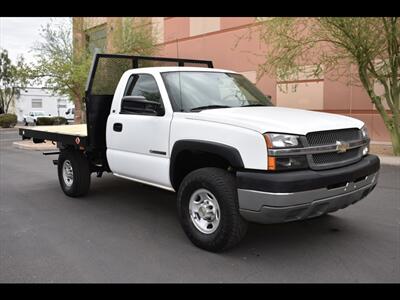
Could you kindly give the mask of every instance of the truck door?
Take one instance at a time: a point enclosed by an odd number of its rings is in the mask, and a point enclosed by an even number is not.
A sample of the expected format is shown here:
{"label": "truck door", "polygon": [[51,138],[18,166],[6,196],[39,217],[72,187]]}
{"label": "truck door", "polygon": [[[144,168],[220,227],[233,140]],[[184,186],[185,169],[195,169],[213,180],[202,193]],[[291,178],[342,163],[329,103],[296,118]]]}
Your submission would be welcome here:
{"label": "truck door", "polygon": [[164,101],[155,77],[151,74],[134,74],[130,76],[123,96],[135,96],[144,97],[146,100],[156,102],[160,104],[161,113],[155,114],[154,111],[130,111],[124,110],[124,104],[121,99],[120,105],[113,104],[107,123],[106,137],[107,141],[107,158],[111,170],[115,175],[167,188],[171,187],[169,176],[169,133],[172,116],[172,110],[170,106],[166,106],[169,102]]}

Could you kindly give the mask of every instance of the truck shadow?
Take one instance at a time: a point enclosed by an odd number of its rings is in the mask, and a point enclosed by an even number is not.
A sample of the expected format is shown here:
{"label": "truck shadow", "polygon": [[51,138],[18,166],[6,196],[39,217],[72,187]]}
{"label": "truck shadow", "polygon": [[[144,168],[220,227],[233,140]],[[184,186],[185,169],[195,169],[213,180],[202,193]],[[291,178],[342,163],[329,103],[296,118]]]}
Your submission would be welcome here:
{"label": "truck shadow", "polygon": [[[84,199],[91,202],[93,206],[100,207],[104,210],[108,210],[110,214],[115,214],[114,218],[126,218],[130,223],[140,222],[140,226],[152,233],[164,237],[171,238],[173,243],[183,244],[175,247],[192,248],[198,253],[181,230],[176,210],[176,194],[150,186],[106,175],[103,179],[93,178],[90,193]],[[312,248],[325,244],[329,235],[329,245],[341,239],[347,239],[359,233],[360,227],[354,227],[349,220],[335,213],[312,219],[281,224],[263,225],[250,223],[247,234],[240,244],[228,251],[218,254],[211,254],[238,258],[244,255],[255,258],[262,256],[275,254],[280,257],[283,250],[292,253],[301,253],[304,248]],[[200,252],[208,253],[200,250]]]}

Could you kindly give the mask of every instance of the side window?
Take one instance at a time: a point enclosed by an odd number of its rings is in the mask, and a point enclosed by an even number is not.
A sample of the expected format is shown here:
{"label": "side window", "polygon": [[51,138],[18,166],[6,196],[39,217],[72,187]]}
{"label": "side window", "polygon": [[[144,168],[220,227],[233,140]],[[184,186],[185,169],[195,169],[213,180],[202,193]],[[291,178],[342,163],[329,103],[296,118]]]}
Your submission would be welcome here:
{"label": "side window", "polygon": [[146,100],[158,102],[162,105],[161,95],[159,91],[158,86],[153,76],[146,74],[135,74],[131,76],[131,77],[128,83],[128,87],[125,93],[125,96],[142,96],[146,98]]}

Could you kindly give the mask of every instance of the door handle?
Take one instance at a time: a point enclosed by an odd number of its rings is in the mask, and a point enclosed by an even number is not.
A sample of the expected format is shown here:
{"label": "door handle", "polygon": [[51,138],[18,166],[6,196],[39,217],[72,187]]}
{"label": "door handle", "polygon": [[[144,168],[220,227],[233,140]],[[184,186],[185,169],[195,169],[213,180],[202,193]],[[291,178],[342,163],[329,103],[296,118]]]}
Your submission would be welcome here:
{"label": "door handle", "polygon": [[117,132],[121,132],[123,127],[122,123],[114,123],[113,126],[113,130]]}

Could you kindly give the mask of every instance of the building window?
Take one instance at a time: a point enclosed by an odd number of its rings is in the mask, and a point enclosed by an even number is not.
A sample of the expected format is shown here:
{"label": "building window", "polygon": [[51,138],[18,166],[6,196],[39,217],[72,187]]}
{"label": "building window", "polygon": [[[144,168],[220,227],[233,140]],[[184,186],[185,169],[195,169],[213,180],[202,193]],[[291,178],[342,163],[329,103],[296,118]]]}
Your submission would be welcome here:
{"label": "building window", "polygon": [[86,31],[86,46],[90,53],[92,53],[92,54],[96,51],[100,52],[104,52],[105,51],[107,35],[107,30],[106,26],[101,26],[101,27],[90,29]]}
{"label": "building window", "polygon": [[32,108],[42,108],[42,99],[32,99]]}
{"label": "building window", "polygon": [[58,99],[58,108],[66,108],[67,104],[65,99]]}

